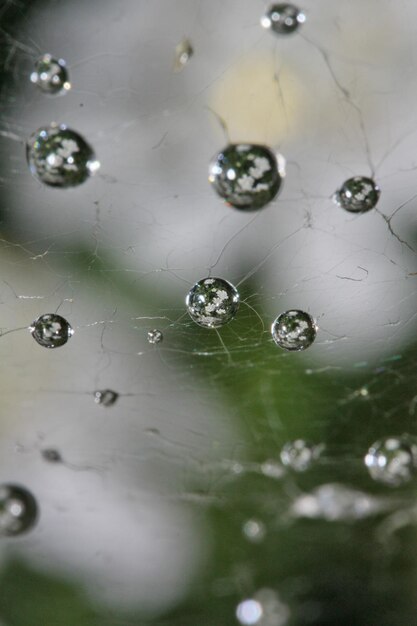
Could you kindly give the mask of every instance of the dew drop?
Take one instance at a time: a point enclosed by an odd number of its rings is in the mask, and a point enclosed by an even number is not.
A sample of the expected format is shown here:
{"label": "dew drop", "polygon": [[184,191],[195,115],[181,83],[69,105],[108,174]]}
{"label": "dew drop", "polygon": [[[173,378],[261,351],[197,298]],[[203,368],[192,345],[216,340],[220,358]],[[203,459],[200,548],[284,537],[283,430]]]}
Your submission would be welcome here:
{"label": "dew drop", "polygon": [[305,22],[305,14],[292,4],[286,3],[272,4],[266,13],[261,17],[261,25],[265,28],[270,30],[277,34],[290,34],[296,31],[301,24]]}
{"label": "dew drop", "polygon": [[282,463],[286,466],[298,472],[303,472],[310,468],[313,463],[318,459],[323,449],[323,445],[317,445],[301,439],[288,442],[282,448],[280,456]]}
{"label": "dew drop", "polygon": [[163,334],[160,330],[156,329],[154,329],[147,332],[147,339],[150,344],[157,344],[162,342],[163,340]]}
{"label": "dew drop", "polygon": [[288,351],[301,351],[306,349],[314,342],[317,331],[317,327],[313,318],[307,313],[300,310],[289,310],[279,315],[272,324],[271,331],[273,339],[278,346]]}
{"label": "dew drop", "polygon": [[209,180],[217,193],[221,197],[230,205],[241,210],[256,210],[263,207],[274,199],[281,187],[282,179],[276,157],[269,148],[261,145],[241,144],[230,144],[221,151],[212,159],[209,170]]}
{"label": "dew drop", "polygon": [[349,179],[344,182],[340,189],[336,191],[333,198],[334,202],[349,212],[360,213],[367,212],[376,206],[380,196],[380,189],[371,178],[361,176],[357,176]]}
{"label": "dew drop", "polygon": [[224,325],[231,321],[235,316],[239,307],[239,295],[237,290],[232,284],[225,280],[220,278],[206,278],[197,282],[191,289],[186,297],[186,308],[192,320],[201,326],[208,328],[216,328]]}
{"label": "dew drop", "polygon": [[111,390],[108,389],[104,390],[98,390],[94,392],[94,403],[108,407],[114,405],[118,398],[119,394]]}
{"label": "dew drop", "polygon": [[23,487],[12,484],[2,484],[0,487],[0,536],[13,536],[22,534],[30,530],[36,522],[38,515],[38,509],[36,501],[32,494],[28,490]]}
{"label": "dew drop", "polygon": [[398,437],[391,437],[380,440],[372,444],[367,453],[364,460],[371,476],[375,480],[394,487],[408,482],[416,474],[417,466],[417,440],[411,436],[405,435]]}
{"label": "dew drop", "polygon": [[31,173],[44,184],[55,187],[64,188],[76,186],[82,183],[100,167],[93,150],[81,135],[62,124],[60,125],[54,123],[49,126],[41,128],[31,135],[26,145],[26,152],[27,160]]}
{"label": "dew drop", "polygon": [[176,46],[175,51],[174,71],[178,72],[182,71],[193,55],[194,51],[190,41],[186,37]]}
{"label": "dew drop", "polygon": [[54,449],[45,449],[41,451],[41,452],[43,459],[51,463],[59,463],[63,460],[61,455],[58,450]]}
{"label": "dew drop", "polygon": [[30,77],[31,81],[44,93],[54,95],[65,93],[71,88],[68,72],[65,61],[62,59],[53,58],[50,54],[45,54],[39,58],[35,65],[35,68]]}
{"label": "dew drop", "polygon": [[68,339],[75,333],[69,323],[62,317],[56,314],[44,314],[35,321],[32,324],[29,329],[33,337],[40,346],[47,348],[54,348],[62,346],[67,343]]}
{"label": "dew drop", "polygon": [[257,519],[248,519],[243,525],[242,531],[247,540],[253,543],[261,543],[265,537],[266,533],[266,529],[264,523]]}
{"label": "dew drop", "polygon": [[236,609],[236,616],[239,622],[243,626],[286,626],[290,617],[290,611],[287,605],[282,602],[278,594],[273,589],[264,588],[255,593],[253,597],[246,599],[239,603]]}

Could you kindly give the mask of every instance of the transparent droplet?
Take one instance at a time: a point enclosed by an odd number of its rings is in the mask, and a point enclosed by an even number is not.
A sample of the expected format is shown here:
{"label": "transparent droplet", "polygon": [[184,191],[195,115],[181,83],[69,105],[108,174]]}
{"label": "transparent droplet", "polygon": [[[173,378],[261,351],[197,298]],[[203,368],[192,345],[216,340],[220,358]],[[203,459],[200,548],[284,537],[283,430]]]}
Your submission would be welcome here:
{"label": "transparent droplet", "polygon": [[250,542],[255,543],[261,543],[265,537],[266,533],[266,529],[264,524],[262,521],[255,519],[249,519],[244,523],[242,528],[243,534]]}
{"label": "transparent droplet", "polygon": [[236,608],[236,616],[239,622],[243,626],[286,626],[290,617],[290,611],[288,606],[282,602],[277,592],[271,589],[264,588],[254,594],[253,598],[249,598],[242,601]]}
{"label": "transparent droplet", "polygon": [[62,462],[62,458],[61,455],[58,450],[54,449],[45,449],[41,451],[42,457],[47,461],[53,463],[58,463]]}
{"label": "transparent droplet", "polygon": [[41,128],[31,135],[26,145],[26,152],[27,160],[31,173],[39,180],[46,185],[63,188],[76,186],[82,183],[97,170],[100,166],[91,147],[81,135],[63,125],[51,124],[50,126]]}
{"label": "transparent droplet", "polygon": [[334,195],[334,202],[347,211],[357,213],[367,212],[376,206],[380,196],[380,189],[371,178],[360,176],[349,178]]}
{"label": "transparent droplet", "polygon": [[299,310],[289,310],[279,315],[272,324],[271,331],[273,339],[278,346],[288,351],[301,351],[306,349],[314,342],[317,331],[317,327],[313,318],[306,312]]}
{"label": "transparent droplet", "polygon": [[282,181],[276,157],[269,148],[261,145],[241,144],[230,144],[214,157],[209,167],[209,180],[217,193],[221,197],[230,205],[241,210],[255,210],[263,207],[274,199],[280,189]]}
{"label": "transparent droplet", "polygon": [[391,486],[398,486],[411,480],[417,474],[417,440],[410,436],[404,435],[399,437],[391,437],[380,440],[373,443],[365,457],[365,463],[368,468],[370,474],[373,479]]}
{"label": "transparent droplet", "polygon": [[94,399],[95,403],[107,407],[114,405],[118,398],[119,394],[111,390],[108,389],[104,390],[98,390],[94,392]]}
{"label": "transparent droplet", "polygon": [[38,515],[38,509],[36,501],[32,494],[26,488],[13,484],[2,484],[0,487],[0,536],[13,536],[21,534],[31,529],[36,522]]}
{"label": "transparent droplet", "polygon": [[174,71],[178,72],[182,71],[194,53],[194,51],[190,41],[186,37],[176,46],[175,51]]}
{"label": "transparent droplet", "polygon": [[280,457],[283,464],[298,472],[306,471],[319,457],[323,449],[323,445],[317,445],[299,438],[298,440],[287,442],[283,447],[281,451]]}
{"label": "transparent droplet", "polygon": [[285,471],[283,467],[280,463],[273,459],[268,459],[261,464],[261,471],[264,476],[275,479],[279,480],[285,475]]}
{"label": "transparent droplet", "polygon": [[150,344],[157,344],[162,342],[163,340],[163,334],[160,330],[156,329],[154,329],[147,332],[147,339]]}
{"label": "transparent droplet", "polygon": [[266,13],[261,17],[261,24],[264,28],[272,30],[275,34],[290,34],[296,31],[301,24],[305,22],[305,14],[292,4],[284,3],[271,5]]}
{"label": "transparent droplet", "polygon": [[39,58],[35,65],[35,68],[30,77],[31,80],[43,93],[55,95],[67,92],[71,87],[65,61],[62,59],[53,58],[50,54],[45,54]]}
{"label": "transparent droplet", "polygon": [[67,343],[68,339],[75,333],[69,323],[62,317],[56,314],[44,314],[35,321],[32,324],[29,329],[33,337],[38,344],[46,348],[54,348],[62,346]]}
{"label": "transparent droplet", "polygon": [[235,316],[239,307],[239,295],[237,290],[232,284],[225,280],[220,278],[206,278],[197,282],[191,289],[187,295],[186,300],[186,304],[188,312],[193,321],[202,326],[208,328],[214,328],[222,326],[231,321]]}

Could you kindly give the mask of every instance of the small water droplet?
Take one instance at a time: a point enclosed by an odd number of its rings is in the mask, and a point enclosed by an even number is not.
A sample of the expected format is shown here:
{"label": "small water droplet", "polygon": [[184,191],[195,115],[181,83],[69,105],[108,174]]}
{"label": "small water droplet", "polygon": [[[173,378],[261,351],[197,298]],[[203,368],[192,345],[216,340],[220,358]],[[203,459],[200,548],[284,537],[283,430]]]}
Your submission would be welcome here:
{"label": "small water droplet", "polygon": [[235,316],[239,307],[239,295],[237,290],[232,284],[225,280],[220,278],[206,278],[197,282],[191,289],[187,295],[186,300],[187,311],[195,323],[207,328],[216,328],[224,325],[231,321]]}
{"label": "small water droplet", "polygon": [[65,93],[71,88],[68,72],[65,61],[62,59],[53,58],[50,54],[45,54],[39,58],[35,65],[35,69],[30,76],[31,81],[44,93],[53,95]]}
{"label": "small water droplet", "polygon": [[283,447],[280,455],[282,463],[287,466],[298,472],[303,472],[310,468],[314,461],[318,459],[323,449],[323,445],[317,445],[299,438],[298,440],[287,442]]}
{"label": "small water droplet", "polygon": [[265,28],[270,30],[277,34],[290,34],[296,31],[302,23],[304,23],[306,19],[305,14],[292,4],[286,3],[272,4],[261,19],[261,25]]}
{"label": "small water droplet", "polygon": [[380,440],[372,444],[367,453],[364,460],[371,476],[375,480],[394,487],[408,482],[417,472],[417,440],[411,436],[405,435],[398,437],[391,437]]}
{"label": "small water droplet", "polygon": [[147,332],[147,339],[150,344],[157,344],[162,342],[163,340],[163,334],[160,330],[156,329],[154,329]]}
{"label": "small water droplet", "polygon": [[193,55],[194,51],[190,41],[186,37],[176,46],[175,51],[174,71],[178,72],[182,71]]}
{"label": "small water droplet", "polygon": [[53,463],[58,463],[62,462],[62,458],[61,455],[58,450],[54,449],[45,449],[41,451],[42,457],[47,461]]}
{"label": "small water droplet", "polygon": [[269,459],[263,462],[260,469],[263,475],[267,477],[277,479],[281,479],[285,475],[285,471],[281,464],[273,459]]}
{"label": "small water droplet", "polygon": [[266,529],[264,524],[262,521],[255,519],[248,519],[244,524],[242,530],[244,535],[250,542],[254,543],[258,543],[262,542],[265,537],[266,533]]}
{"label": "small water droplet", "polygon": [[98,390],[94,392],[94,399],[95,403],[107,407],[114,405],[118,398],[119,394],[111,390],[108,389],[104,390]]}
{"label": "small water droplet", "polygon": [[82,183],[97,170],[100,166],[91,147],[81,135],[62,124],[60,125],[54,123],[49,126],[41,128],[31,135],[26,145],[26,151],[27,161],[31,172],[38,180],[47,185],[62,188],[76,186]]}
{"label": "small water droplet", "polygon": [[301,351],[306,349],[314,342],[317,331],[317,327],[313,318],[307,313],[300,310],[289,310],[279,315],[272,324],[271,331],[273,339],[278,346],[288,351]]}
{"label": "small water droplet", "polygon": [[340,189],[336,191],[333,198],[334,202],[349,212],[360,213],[367,212],[376,206],[380,196],[380,189],[371,178],[360,176],[355,176],[344,182]]}
{"label": "small water droplet", "polygon": [[230,205],[241,210],[255,210],[263,207],[274,199],[280,189],[282,181],[276,157],[268,147],[260,145],[242,144],[231,144],[226,147],[213,158],[209,170],[209,180],[217,193],[221,197]]}
{"label": "small water droplet", "polygon": [[278,594],[273,589],[264,588],[256,592],[253,597],[246,599],[239,603],[236,609],[236,616],[239,622],[243,626],[286,626],[290,617],[290,611],[288,606],[282,602]]}
{"label": "small water droplet", "polygon": [[14,536],[26,532],[32,528],[36,522],[38,515],[38,509],[36,501],[32,494],[26,488],[11,484],[2,484],[0,487],[0,536]]}
{"label": "small water droplet", "polygon": [[75,333],[69,323],[62,317],[56,314],[45,314],[40,316],[37,320],[33,322],[29,329],[33,337],[40,346],[47,348],[54,348],[62,346],[67,343],[68,339]]}

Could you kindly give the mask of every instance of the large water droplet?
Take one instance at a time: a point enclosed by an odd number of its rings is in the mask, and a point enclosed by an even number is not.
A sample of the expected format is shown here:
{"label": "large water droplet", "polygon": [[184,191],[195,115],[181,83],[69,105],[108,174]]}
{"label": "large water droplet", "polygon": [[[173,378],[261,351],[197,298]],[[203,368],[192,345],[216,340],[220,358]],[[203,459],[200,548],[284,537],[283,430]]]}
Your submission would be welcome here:
{"label": "large water droplet", "polygon": [[46,348],[54,348],[62,346],[67,343],[68,339],[75,333],[69,323],[62,317],[56,314],[45,314],[40,316],[37,320],[33,322],[29,329],[33,337],[38,344]]}
{"label": "large water droplet", "polygon": [[239,307],[239,295],[237,290],[232,284],[225,280],[220,278],[206,278],[197,282],[191,289],[187,295],[186,300],[186,304],[188,312],[192,319],[201,326],[208,328],[214,328],[222,326],[231,321],[235,316]]}
{"label": "large water droplet", "polygon": [[44,93],[54,95],[67,92],[71,87],[65,61],[62,59],[55,59],[49,54],[45,54],[35,63],[35,69],[30,77],[31,81],[39,87]]}
{"label": "large water droplet", "polygon": [[106,407],[112,406],[118,400],[119,394],[109,389],[104,390],[98,390],[94,392],[94,400],[96,404],[102,405]]}
{"label": "large water droplet", "polygon": [[287,605],[282,602],[279,596],[274,590],[265,588],[255,593],[253,597],[246,599],[239,603],[236,609],[236,616],[239,622],[243,626],[285,626],[290,618],[290,611]]}
{"label": "large water droplet", "polygon": [[230,144],[213,158],[209,170],[209,179],[218,195],[225,199],[227,203],[238,209],[245,210],[255,210],[261,208],[274,199],[280,188],[282,180],[276,157],[270,149],[261,145],[239,144]]}
{"label": "large water droplet", "polygon": [[294,470],[300,472],[306,471],[319,457],[323,449],[323,445],[317,445],[299,438],[298,440],[287,442],[283,447],[280,455],[282,463],[286,466],[290,467]]}
{"label": "large water droplet", "polygon": [[350,212],[359,213],[366,212],[375,207],[380,197],[380,189],[371,178],[360,176],[356,176],[347,180],[334,195],[334,201],[344,209]]}
{"label": "large water droplet", "polygon": [[417,440],[410,436],[404,435],[399,437],[391,437],[377,441],[370,447],[365,457],[365,463],[372,478],[378,481],[394,487],[407,482],[417,473]]}
{"label": "large water droplet", "polygon": [[305,22],[305,14],[292,4],[286,3],[281,3],[270,6],[266,13],[261,17],[261,25],[277,34],[290,34],[296,31],[301,24]]}
{"label": "large water droplet", "polygon": [[31,529],[36,522],[38,514],[38,509],[36,501],[32,494],[26,488],[12,484],[2,484],[0,487],[0,536],[13,536],[21,534]]}
{"label": "large water droplet", "polygon": [[147,339],[150,344],[157,344],[162,342],[163,340],[163,334],[160,330],[156,329],[154,329],[147,332]]}
{"label": "large water droplet", "polygon": [[301,351],[306,349],[314,342],[317,331],[317,327],[313,318],[307,313],[300,310],[289,310],[279,315],[272,324],[271,331],[273,339],[278,346],[288,351]]}
{"label": "large water droplet", "polygon": [[82,183],[99,168],[99,164],[91,147],[81,135],[62,124],[51,124],[50,126],[41,128],[31,135],[26,145],[26,156],[31,173],[43,183],[50,186],[63,188],[76,186]]}

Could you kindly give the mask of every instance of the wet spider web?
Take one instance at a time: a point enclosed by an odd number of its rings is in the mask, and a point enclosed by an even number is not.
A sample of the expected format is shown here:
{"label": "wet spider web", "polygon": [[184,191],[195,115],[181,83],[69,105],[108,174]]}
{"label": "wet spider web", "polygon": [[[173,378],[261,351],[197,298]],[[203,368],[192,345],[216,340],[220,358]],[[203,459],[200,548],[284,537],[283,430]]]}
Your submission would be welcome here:
{"label": "wet spider web", "polygon": [[[369,445],[380,437],[415,433],[416,236],[414,22],[416,10],[411,0],[395,5],[377,0],[305,3],[306,23],[294,35],[279,38],[259,26],[264,2],[63,2],[42,2],[4,2],[1,8],[2,70],[0,144],[2,205],[1,268],[2,387],[1,452],[2,479],[23,484],[35,494],[42,514],[33,533],[0,546],[4,588],[11,589],[0,605],[5,624],[32,624],[15,607],[25,605],[13,575],[35,590],[30,602],[42,610],[41,587],[59,579],[81,587],[80,614],[87,624],[98,623],[231,624],[239,601],[271,588],[289,605],[294,624],[408,623],[416,608],[409,590],[416,572],[413,548],[414,501],[411,485],[394,492],[371,481],[361,461]],[[226,206],[209,187],[207,174],[210,158],[230,141],[266,144],[286,159],[286,178],[277,200],[257,213],[240,212]],[[24,156],[24,141],[34,130],[53,121],[66,123],[90,141],[102,165],[98,173],[80,187],[68,190],[46,188],[30,176]],[[219,332],[197,327],[185,312],[184,298],[194,282],[207,276],[224,277],[238,287],[242,303],[236,319]],[[304,354],[288,354],[275,347],[269,329],[276,316],[291,307],[313,315],[320,329],[314,345]],[[354,175],[373,176],[382,190],[377,208],[363,215],[349,214],[333,203],[332,196],[344,181]],[[47,51],[66,60],[73,88],[62,97],[46,97],[28,80],[36,59]],[[26,329],[42,313],[59,313],[73,325],[75,336],[60,351],[41,350]],[[312,470],[299,475],[283,470],[278,454],[286,440],[307,438],[326,447]],[[297,519],[303,496],[329,483],[343,485],[344,491],[326,493],[337,523]],[[112,407],[94,403],[94,392],[108,389],[120,395]],[[193,53],[180,72],[175,52],[187,40]],[[359,493],[367,494],[370,516],[354,515]],[[241,529],[265,528],[263,540],[253,543]],[[148,344],[147,332],[162,330],[162,344]],[[74,623],[74,614],[65,606],[61,623]],[[367,598],[356,581],[366,578]],[[258,623],[274,626],[274,616]]]}

